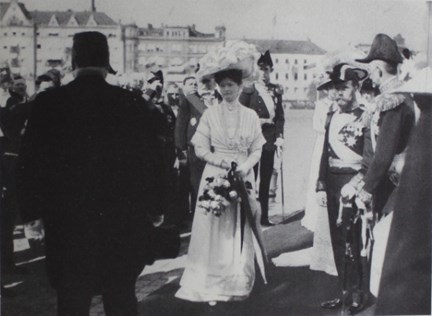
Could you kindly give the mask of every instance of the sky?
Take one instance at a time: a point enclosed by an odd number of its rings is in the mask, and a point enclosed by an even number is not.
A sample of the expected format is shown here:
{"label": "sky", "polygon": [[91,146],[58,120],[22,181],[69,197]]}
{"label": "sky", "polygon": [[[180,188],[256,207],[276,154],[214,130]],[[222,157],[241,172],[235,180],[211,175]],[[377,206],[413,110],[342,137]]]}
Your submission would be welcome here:
{"label": "sky", "polygon": [[[386,33],[392,37],[400,33],[406,40],[407,46],[416,50],[425,50],[427,45],[428,13],[426,0],[297,0],[130,0],[126,1],[114,0],[95,0],[97,10],[105,12],[114,19],[123,23],[135,23],[140,26],[146,26],[149,22],[155,26],[166,25],[190,25],[195,24],[198,31],[213,32],[216,25],[225,25],[228,39],[254,38],[265,39],[310,40],[324,49],[330,51],[344,48],[350,43],[361,43],[370,44],[377,33]],[[91,0],[21,0],[29,10],[62,10],[71,9],[76,11],[89,10],[91,6]]]}

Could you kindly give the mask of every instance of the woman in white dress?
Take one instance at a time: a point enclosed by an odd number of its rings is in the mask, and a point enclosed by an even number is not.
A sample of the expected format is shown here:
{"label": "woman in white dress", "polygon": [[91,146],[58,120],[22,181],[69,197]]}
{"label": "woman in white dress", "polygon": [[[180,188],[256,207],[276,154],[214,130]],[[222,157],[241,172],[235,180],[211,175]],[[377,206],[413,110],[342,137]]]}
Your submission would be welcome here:
{"label": "woman in white dress", "polygon": [[[255,278],[254,260],[255,256],[254,237],[250,224],[246,221],[244,228],[243,246],[241,240],[241,225],[239,207],[238,203],[233,203],[223,211],[219,218],[197,205],[193,222],[191,238],[185,270],[180,283],[181,287],[175,296],[182,299],[198,302],[208,302],[212,305],[218,301],[236,301],[246,299],[252,290]],[[198,196],[202,195],[207,178],[221,174],[226,174],[233,160],[238,163],[237,172],[254,186],[253,166],[258,162],[261,156],[261,147],[266,142],[261,132],[259,118],[255,112],[241,105],[238,101],[242,80],[242,71],[237,69],[223,70],[215,74],[215,78],[223,98],[223,102],[206,110],[201,118],[196,132],[192,140],[197,156],[207,162],[202,176]],[[259,222],[260,215],[258,210],[254,209],[255,215]]]}
{"label": "woman in white dress", "polygon": [[303,226],[314,233],[313,242],[313,247],[283,254],[273,260],[276,266],[305,266],[309,265],[311,270],[323,271],[332,275],[337,275],[336,269],[333,256],[333,251],[330,236],[330,230],[327,209],[320,206],[317,202],[315,189],[319,171],[319,167],[324,143],[325,126],[328,113],[333,110],[336,94],[336,90],[329,79],[324,81],[318,86],[318,90],[324,93],[325,97],[316,102],[316,105],[313,118],[313,129],[316,131],[317,135],[311,162],[309,180],[305,211],[305,215],[301,222]]}

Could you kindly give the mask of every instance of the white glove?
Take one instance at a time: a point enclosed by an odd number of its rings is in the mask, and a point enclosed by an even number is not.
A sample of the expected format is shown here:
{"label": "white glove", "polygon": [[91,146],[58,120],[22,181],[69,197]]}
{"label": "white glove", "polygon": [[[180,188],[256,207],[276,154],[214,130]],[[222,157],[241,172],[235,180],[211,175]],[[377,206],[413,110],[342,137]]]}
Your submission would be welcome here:
{"label": "white glove", "polygon": [[343,202],[347,202],[351,200],[355,195],[357,192],[356,193],[356,188],[350,183],[348,183],[344,185],[341,190],[341,195]]}
{"label": "white glove", "polygon": [[244,163],[240,165],[239,165],[236,170],[236,173],[240,175],[241,177],[245,177],[250,171],[250,167],[246,164]]}
{"label": "white glove", "polygon": [[372,202],[372,194],[363,189],[358,193],[358,197],[361,202],[365,205],[365,207],[369,208]]}
{"label": "white glove", "polygon": [[164,215],[160,215],[158,216],[152,217],[152,223],[154,227],[158,227],[162,225],[164,221]]}
{"label": "white glove", "polygon": [[24,225],[24,229],[25,237],[28,239],[42,240],[43,239],[45,234],[42,220],[35,220]]}
{"label": "white glove", "polygon": [[278,157],[279,155],[279,158],[282,154],[284,142],[284,139],[280,137],[278,137],[275,142],[274,145],[275,143],[276,149],[276,153]]}
{"label": "white glove", "polygon": [[319,206],[323,207],[327,207],[327,193],[324,191],[320,191],[316,192],[316,199]]}
{"label": "white glove", "polygon": [[179,159],[177,157],[174,163],[173,168],[178,170],[180,165]]}

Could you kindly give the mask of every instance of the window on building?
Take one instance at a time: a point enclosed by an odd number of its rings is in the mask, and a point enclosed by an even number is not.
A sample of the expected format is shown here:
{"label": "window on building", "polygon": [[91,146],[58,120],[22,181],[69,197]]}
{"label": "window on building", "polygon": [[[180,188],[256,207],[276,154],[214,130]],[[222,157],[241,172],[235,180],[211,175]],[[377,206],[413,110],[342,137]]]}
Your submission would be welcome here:
{"label": "window on building", "polygon": [[166,34],[167,34],[168,37],[170,34],[170,32],[168,30]]}
{"label": "window on building", "polygon": [[21,48],[23,51],[26,47],[25,46],[21,46]]}
{"label": "window on building", "polygon": [[285,79],[288,80],[289,78],[289,74],[287,72],[285,75]]}
{"label": "window on building", "polygon": [[306,75],[308,74],[304,74],[304,80],[306,81],[308,76]]}
{"label": "window on building", "polygon": [[37,48],[40,49],[41,49],[41,44],[37,44]]}
{"label": "window on building", "polygon": [[116,36],[116,35],[111,33],[107,36],[110,38],[115,38]]}
{"label": "window on building", "polygon": [[285,63],[288,64],[289,64],[289,60],[287,59],[285,59]]}
{"label": "window on building", "polygon": [[7,36],[9,34],[6,32],[5,31],[4,36]]}
{"label": "window on building", "polygon": [[289,89],[289,87],[285,87],[285,93],[288,93]]}
{"label": "window on building", "polygon": [[294,73],[294,80],[297,81],[298,79],[298,73]]}
{"label": "window on building", "polygon": [[11,33],[14,35],[12,36],[16,36],[16,32]]}
{"label": "window on building", "polygon": [[10,46],[10,53],[19,53],[19,46],[17,45],[15,46]]}
{"label": "window on building", "polygon": [[296,86],[294,89],[294,93],[297,93],[298,92],[298,88]]}
{"label": "window on building", "polygon": [[25,36],[27,34],[24,32],[23,31],[22,36]]}
{"label": "window on building", "polygon": [[20,65],[19,59],[17,58],[13,58],[11,61],[11,66],[14,67],[19,67]]}
{"label": "window on building", "polygon": [[59,33],[49,33],[48,36],[51,37],[58,37],[59,35]]}
{"label": "window on building", "polygon": [[306,87],[302,90],[304,90],[304,93],[306,93],[308,88]]}
{"label": "window on building", "polygon": [[295,58],[294,63],[297,65],[298,64],[298,60],[296,59]]}
{"label": "window on building", "polygon": [[6,49],[9,47],[7,46],[2,47],[5,49]]}
{"label": "window on building", "polygon": [[276,74],[275,72],[275,79],[278,80],[278,76],[279,77],[277,72]]}
{"label": "window on building", "polygon": [[307,59],[304,59],[304,64],[307,64]]}
{"label": "window on building", "polygon": [[317,75],[314,73],[313,75],[313,79],[315,79]]}
{"label": "window on building", "polygon": [[277,64],[279,60],[278,59],[277,57],[275,60],[276,65]]}

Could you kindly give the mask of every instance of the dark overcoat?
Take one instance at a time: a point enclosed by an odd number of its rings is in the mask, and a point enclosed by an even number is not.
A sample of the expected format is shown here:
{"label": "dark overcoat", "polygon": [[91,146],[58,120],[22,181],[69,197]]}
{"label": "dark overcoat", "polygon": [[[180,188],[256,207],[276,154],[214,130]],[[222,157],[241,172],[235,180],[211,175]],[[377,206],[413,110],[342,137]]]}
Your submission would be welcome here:
{"label": "dark overcoat", "polygon": [[137,271],[153,260],[150,214],[159,215],[163,190],[161,181],[160,145],[157,139],[155,112],[149,110],[150,106],[140,97],[126,90],[110,85],[98,74],[89,72],[83,74],[67,85],[53,90],[41,93],[35,99],[21,147],[19,166],[19,200],[24,221],[36,220],[41,217],[44,221],[46,232],[46,250],[48,275],[54,287],[71,281],[75,278],[82,278],[97,290],[113,268]]}
{"label": "dark overcoat", "polygon": [[432,99],[429,95],[429,104],[421,105],[421,115],[418,123],[413,132],[409,142],[406,163],[401,176],[400,184],[395,193],[395,205],[384,262],[376,308],[376,315],[431,315],[431,279],[432,201],[432,109],[429,105]]}

